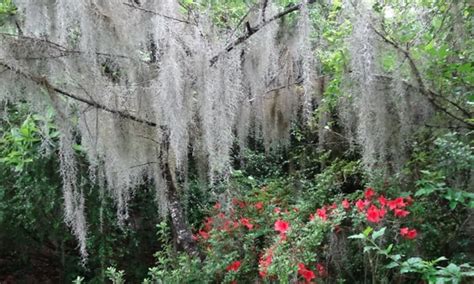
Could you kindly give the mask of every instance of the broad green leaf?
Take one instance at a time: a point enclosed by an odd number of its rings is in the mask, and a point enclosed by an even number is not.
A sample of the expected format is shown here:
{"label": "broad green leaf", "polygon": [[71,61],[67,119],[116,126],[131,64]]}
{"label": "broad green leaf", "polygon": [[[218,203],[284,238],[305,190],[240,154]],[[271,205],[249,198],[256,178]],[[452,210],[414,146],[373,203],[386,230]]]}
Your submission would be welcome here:
{"label": "broad green leaf", "polygon": [[376,231],[375,230],[371,237],[374,241],[378,238],[384,235],[386,228],[387,227],[384,227],[382,228],[380,230]]}

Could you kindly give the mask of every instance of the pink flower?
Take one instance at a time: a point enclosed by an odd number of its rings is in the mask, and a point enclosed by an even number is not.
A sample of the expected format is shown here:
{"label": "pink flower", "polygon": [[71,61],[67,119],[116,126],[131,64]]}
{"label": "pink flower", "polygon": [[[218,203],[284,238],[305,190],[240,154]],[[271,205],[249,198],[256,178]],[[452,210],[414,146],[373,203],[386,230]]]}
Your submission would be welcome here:
{"label": "pink flower", "polygon": [[365,192],[364,194],[366,199],[370,200],[375,194],[375,191],[370,187],[368,187]]}
{"label": "pink flower", "polygon": [[274,210],[274,213],[279,214],[281,211],[282,210],[278,207],[277,206]]}
{"label": "pink flower", "polygon": [[342,205],[344,209],[349,209],[350,205],[350,202],[346,199],[345,198],[342,202]]}
{"label": "pink flower", "polygon": [[226,270],[229,271],[236,271],[240,268],[241,262],[239,261],[235,261],[232,263],[228,266],[227,266]]}
{"label": "pink flower", "polygon": [[255,204],[255,208],[258,210],[264,209],[263,208],[263,202],[258,202]]}

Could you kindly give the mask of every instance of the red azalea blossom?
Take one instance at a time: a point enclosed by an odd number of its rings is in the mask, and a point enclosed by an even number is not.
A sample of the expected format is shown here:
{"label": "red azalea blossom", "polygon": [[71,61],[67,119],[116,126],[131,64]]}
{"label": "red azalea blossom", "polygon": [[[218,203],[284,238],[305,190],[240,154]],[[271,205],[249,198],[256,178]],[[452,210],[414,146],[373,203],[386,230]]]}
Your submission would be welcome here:
{"label": "red azalea blossom", "polygon": [[400,229],[400,234],[405,238],[411,240],[417,237],[417,233],[416,229],[411,229],[411,231],[408,227],[404,227]]}
{"label": "red azalea blossom", "polygon": [[241,208],[244,208],[246,206],[245,202],[241,201],[236,198],[234,198],[232,199],[232,203],[233,205],[237,205]]}
{"label": "red azalea blossom", "polygon": [[206,232],[202,230],[201,229],[198,233],[203,239],[207,239],[209,238],[209,234]]}
{"label": "red azalea blossom", "polygon": [[346,199],[345,198],[342,202],[342,205],[344,209],[348,209],[350,206],[350,202]]}
{"label": "red azalea blossom", "polygon": [[364,210],[365,206],[365,203],[360,199],[356,201],[356,206],[358,209],[360,211]]}
{"label": "red azalea blossom", "polygon": [[264,209],[263,208],[263,202],[258,202],[255,204],[255,208],[258,210]]}
{"label": "red azalea blossom", "polygon": [[388,201],[388,205],[391,210],[394,210],[396,208],[403,208],[407,205],[402,197],[399,197],[394,200]]}
{"label": "red azalea blossom", "polygon": [[221,205],[218,201],[214,206],[214,209],[219,210],[221,209]]}
{"label": "red azalea blossom", "polygon": [[371,205],[369,209],[367,210],[366,214],[367,220],[371,222],[376,223],[380,222],[383,217],[386,213],[386,211],[382,209],[378,209],[375,205]]}
{"label": "red azalea blossom", "polygon": [[229,271],[236,271],[240,268],[241,262],[239,261],[235,261],[232,263],[228,266],[227,266],[226,270]]}
{"label": "red azalea blossom", "polygon": [[269,249],[266,254],[261,257],[260,256],[259,265],[260,267],[259,274],[262,278],[266,277],[268,268],[271,264],[272,263],[273,253],[272,249]]}
{"label": "red azalea blossom", "polygon": [[248,230],[252,230],[253,226],[254,225],[250,223],[249,219],[245,218],[241,218],[240,221],[240,222],[243,226],[247,227]]}
{"label": "red azalea blossom", "polygon": [[212,229],[213,219],[214,218],[208,217],[207,217],[204,222],[204,227],[206,231],[210,231]]}
{"label": "red azalea blossom", "polygon": [[233,225],[234,229],[238,228],[239,226],[239,222],[237,221],[233,221]]}
{"label": "red azalea blossom", "polygon": [[317,269],[317,273],[319,277],[323,277],[327,276],[327,272],[325,268],[322,264],[318,263],[317,263],[316,267]]}
{"label": "red azalea blossom", "polygon": [[279,233],[281,234],[286,234],[290,226],[288,222],[284,221],[283,221],[280,219],[279,219],[274,223],[274,227],[275,231],[281,232]]}
{"label": "red azalea blossom", "polygon": [[394,211],[394,215],[397,217],[405,217],[410,214],[410,212],[402,209],[395,208]]}
{"label": "red azalea blossom", "polygon": [[313,221],[315,217],[314,214],[310,214],[309,220],[312,221]]}
{"label": "red azalea blossom", "polygon": [[387,200],[383,195],[379,197],[378,200],[381,206],[384,207],[387,205],[388,200]]}
{"label": "red azalea blossom", "polygon": [[274,213],[279,214],[281,211],[282,210],[278,207],[277,206],[274,210]]}
{"label": "red azalea blossom", "polygon": [[311,270],[307,269],[303,263],[299,263],[298,266],[298,274],[302,276],[307,282],[309,282],[316,277],[315,273]]}
{"label": "red azalea blossom", "polygon": [[365,192],[364,194],[366,199],[370,199],[375,195],[375,191],[370,187],[368,187]]}
{"label": "red azalea blossom", "polygon": [[327,219],[327,212],[325,208],[321,209],[317,209],[317,212],[316,212],[319,217],[323,220],[326,221]]}
{"label": "red azalea blossom", "polygon": [[332,209],[333,210],[337,208],[337,204],[335,203],[334,203],[330,206],[328,206],[328,209]]}

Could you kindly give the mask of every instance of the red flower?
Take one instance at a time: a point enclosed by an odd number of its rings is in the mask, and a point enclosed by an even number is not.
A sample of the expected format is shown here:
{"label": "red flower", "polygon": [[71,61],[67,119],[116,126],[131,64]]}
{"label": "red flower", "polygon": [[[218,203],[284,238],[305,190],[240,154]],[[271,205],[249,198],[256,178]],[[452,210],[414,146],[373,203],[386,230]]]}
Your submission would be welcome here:
{"label": "red flower", "polygon": [[361,211],[365,209],[365,203],[360,199],[356,201],[356,207],[357,207],[359,211]]}
{"label": "red flower", "polygon": [[321,209],[317,209],[317,212],[316,212],[319,217],[323,220],[326,221],[327,219],[327,212],[325,208]]}
{"label": "red flower", "polygon": [[375,205],[371,205],[369,209],[367,210],[366,214],[367,220],[371,222],[376,223],[380,222],[383,217],[386,213],[386,211],[382,209],[378,209]]}
{"label": "red flower", "polygon": [[387,200],[383,195],[379,197],[378,200],[381,206],[384,207],[387,205],[388,200]]}
{"label": "red flower", "polygon": [[248,230],[251,230],[253,228],[253,224],[250,223],[249,219],[245,218],[241,218],[240,221],[240,223],[244,226],[248,228]]}
{"label": "red flower", "polygon": [[274,210],[274,213],[279,214],[281,211],[282,210],[278,207],[277,206]]}
{"label": "red flower", "polygon": [[307,269],[303,263],[299,263],[298,266],[298,274],[302,276],[307,282],[309,282],[316,277],[315,273],[311,270]]}
{"label": "red flower", "polygon": [[207,217],[204,222],[204,228],[206,231],[210,231],[212,228],[213,222],[213,218],[211,217]]}
{"label": "red flower", "polygon": [[209,234],[206,232],[202,230],[201,229],[198,233],[203,239],[207,239],[209,238]]}
{"label": "red flower", "polygon": [[395,208],[394,211],[394,215],[397,217],[405,217],[410,214],[410,212],[402,209]]}
{"label": "red flower", "polygon": [[263,202],[258,202],[255,204],[255,208],[258,210],[264,209],[263,208]]}
{"label": "red flower", "polygon": [[370,187],[368,187],[365,192],[364,194],[366,199],[370,199],[375,195],[375,191]]}
{"label": "red flower", "polygon": [[284,221],[283,221],[280,219],[279,219],[274,223],[274,227],[275,231],[281,232],[279,233],[281,234],[286,234],[290,226],[288,222]]}
{"label": "red flower", "polygon": [[410,240],[416,238],[417,234],[417,233],[416,229],[411,229],[411,231],[408,227],[404,227],[400,229],[400,234],[405,238]]}
{"label": "red flower", "polygon": [[241,262],[239,261],[235,261],[232,263],[228,266],[227,266],[226,270],[229,271],[236,271],[240,268]]}
{"label": "red flower", "polygon": [[348,209],[350,206],[350,202],[346,199],[345,198],[342,202],[342,205],[344,209]]}
{"label": "red flower", "polygon": [[318,276],[323,277],[327,276],[327,272],[325,268],[322,264],[318,263],[317,262],[316,269],[317,267]]}
{"label": "red flower", "polygon": [[337,204],[335,203],[334,203],[330,206],[328,206],[328,209],[332,209],[333,210],[337,208]]}
{"label": "red flower", "polygon": [[219,210],[221,209],[221,205],[218,201],[214,206],[214,209]]}
{"label": "red flower", "polygon": [[235,198],[232,199],[232,203],[233,205],[237,205],[241,208],[244,208],[246,206],[245,202],[239,200]]}
{"label": "red flower", "polygon": [[313,221],[315,217],[314,218],[314,214],[310,214],[309,220],[312,221]]}
{"label": "red flower", "polygon": [[396,208],[403,208],[407,205],[402,197],[399,197],[394,200],[388,201],[388,205],[391,210],[394,210]]}

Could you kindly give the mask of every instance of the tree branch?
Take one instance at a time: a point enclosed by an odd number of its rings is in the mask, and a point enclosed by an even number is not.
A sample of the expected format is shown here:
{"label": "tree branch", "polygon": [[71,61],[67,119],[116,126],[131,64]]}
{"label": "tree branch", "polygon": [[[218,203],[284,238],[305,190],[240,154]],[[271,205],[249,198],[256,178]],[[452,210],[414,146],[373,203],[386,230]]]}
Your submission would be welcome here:
{"label": "tree branch", "polygon": [[[421,73],[411,55],[409,51],[398,44],[394,41],[390,39],[376,28],[373,23],[369,22],[369,27],[386,43],[394,47],[396,51],[400,52],[407,59],[412,73],[418,85],[418,89],[421,94],[426,97],[429,101],[435,108],[456,120],[466,125],[470,129],[474,129],[474,124],[469,122],[446,109],[437,102],[435,97],[442,98],[450,103],[460,110],[463,114],[469,118],[471,117],[470,113],[466,110],[461,107],[457,104],[427,88],[423,80]],[[357,8],[355,4],[351,1],[352,6],[359,15],[362,16],[361,12]]]}
{"label": "tree branch", "polygon": [[83,103],[106,112],[120,116],[122,118],[127,119],[153,127],[159,127],[166,130],[166,126],[158,125],[154,122],[132,115],[125,111],[114,109],[107,106],[99,103],[92,100],[86,99],[70,93],[52,85],[46,78],[42,77],[38,77],[28,74],[17,68],[7,64],[3,62],[0,62],[0,66],[2,66],[11,71],[47,89],[48,91],[53,92],[72,99],[79,102]]}
{"label": "tree branch", "polygon": [[[45,39],[32,37],[28,36],[5,33],[0,32],[0,36],[8,38],[19,39],[30,41],[47,45],[52,48],[64,54],[60,56],[55,56],[52,58],[56,58],[66,56],[66,54],[87,54],[86,52],[79,50],[71,50],[64,46],[52,41]],[[103,52],[95,52],[93,53],[99,56],[103,56],[128,59],[132,60],[133,58],[125,55],[105,53]],[[37,58],[29,57],[19,58],[22,59],[40,59],[39,57]],[[49,57],[45,57],[46,60]]]}
{"label": "tree branch", "polygon": [[[227,45],[224,50],[219,53],[213,57],[210,61],[210,65],[212,66],[218,61],[219,57],[223,54],[231,51],[237,46],[243,43],[253,35],[266,26],[274,21],[279,19],[293,12],[300,10],[304,3],[298,3],[300,4],[295,4],[289,7],[283,11],[273,16],[266,21],[262,22],[255,26],[251,28],[252,33],[246,33]],[[312,4],[316,2],[316,0],[308,0],[307,3]],[[302,0],[305,1],[307,0]]]}

